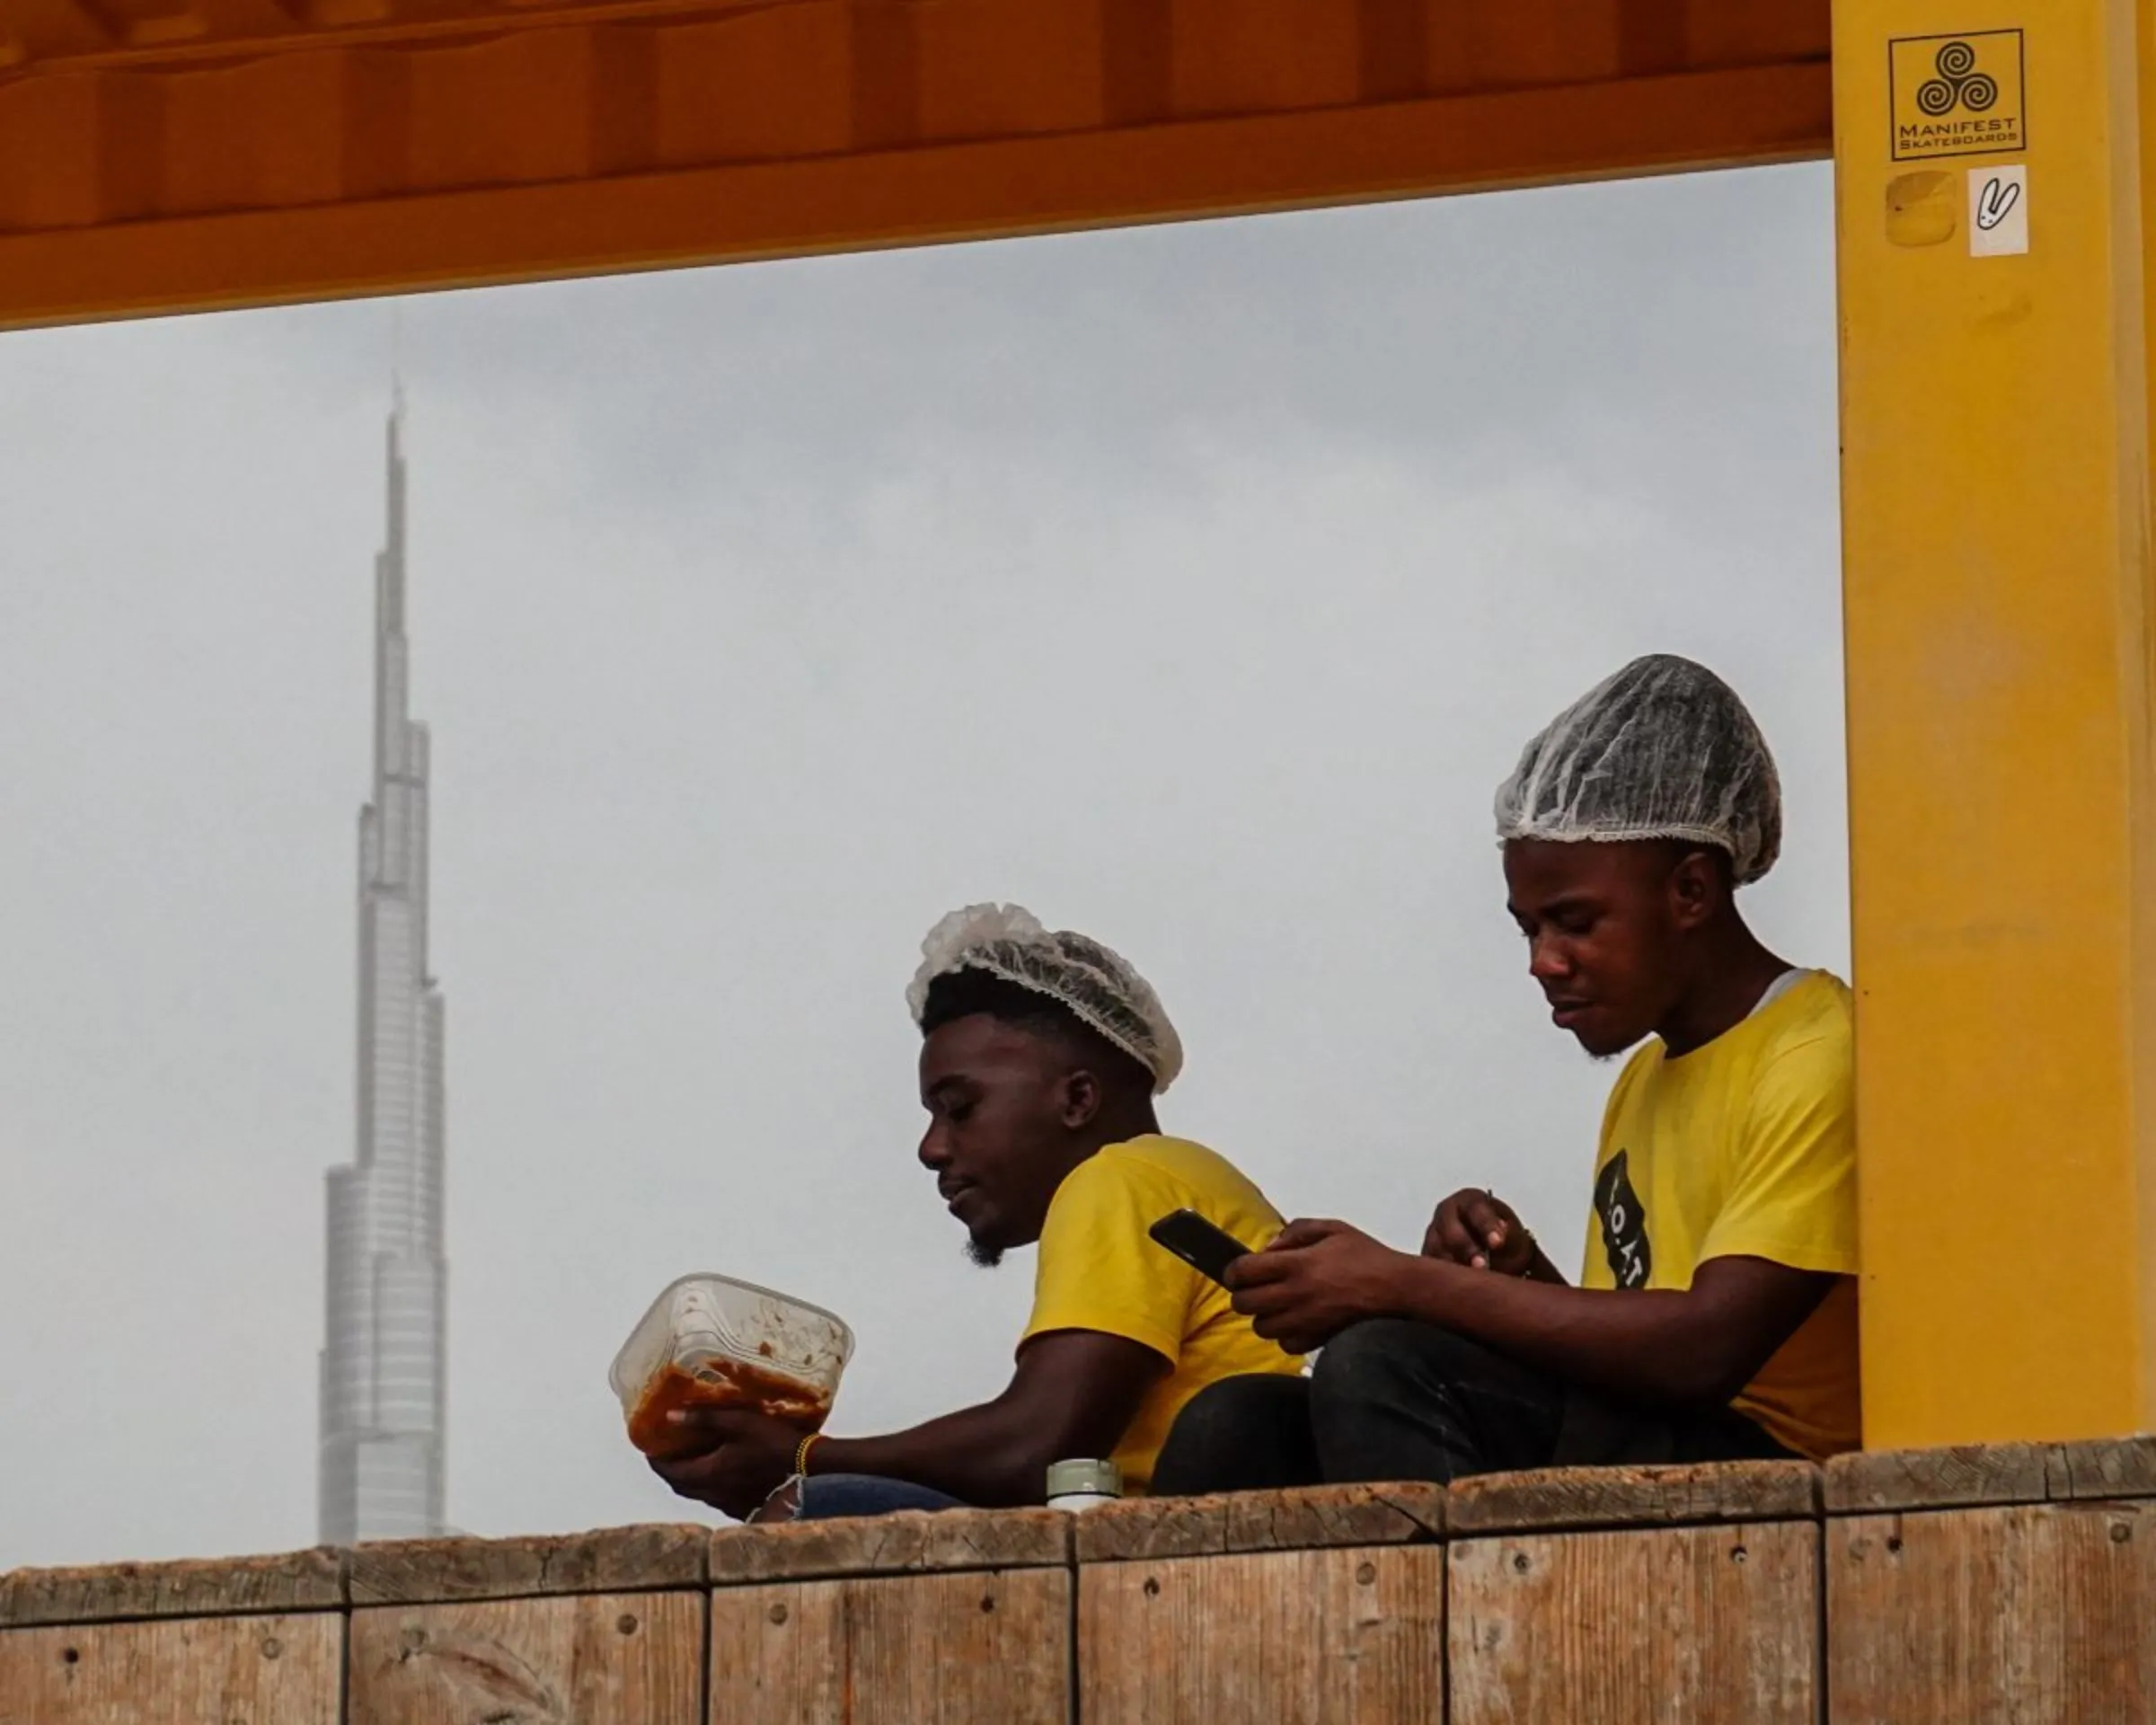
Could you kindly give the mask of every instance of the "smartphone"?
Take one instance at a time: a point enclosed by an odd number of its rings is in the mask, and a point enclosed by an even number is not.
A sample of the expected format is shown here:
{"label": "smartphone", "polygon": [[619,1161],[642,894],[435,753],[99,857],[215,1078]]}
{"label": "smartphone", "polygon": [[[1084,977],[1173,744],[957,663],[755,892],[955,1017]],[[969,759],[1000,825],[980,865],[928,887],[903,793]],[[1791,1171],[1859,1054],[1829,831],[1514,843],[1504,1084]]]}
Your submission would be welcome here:
{"label": "smartphone", "polygon": [[1224,1286],[1228,1265],[1250,1251],[1244,1243],[1194,1210],[1183,1208],[1157,1221],[1149,1230],[1150,1238],[1214,1281]]}

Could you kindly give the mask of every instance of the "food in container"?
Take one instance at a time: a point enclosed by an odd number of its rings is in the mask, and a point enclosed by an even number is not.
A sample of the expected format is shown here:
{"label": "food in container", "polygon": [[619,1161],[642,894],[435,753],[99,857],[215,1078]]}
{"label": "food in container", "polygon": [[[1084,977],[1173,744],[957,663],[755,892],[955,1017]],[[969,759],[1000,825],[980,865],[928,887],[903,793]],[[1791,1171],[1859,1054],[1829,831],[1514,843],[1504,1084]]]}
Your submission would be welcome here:
{"label": "food in container", "polygon": [[614,1359],[608,1378],[622,1404],[632,1443],[646,1455],[660,1458],[694,1453],[702,1444],[698,1434],[671,1426],[667,1415],[677,1407],[731,1407],[751,1409],[814,1430],[826,1419],[854,1340],[848,1325],[828,1311],[760,1287],[715,1274],[702,1273],[681,1278],[659,1295]]}

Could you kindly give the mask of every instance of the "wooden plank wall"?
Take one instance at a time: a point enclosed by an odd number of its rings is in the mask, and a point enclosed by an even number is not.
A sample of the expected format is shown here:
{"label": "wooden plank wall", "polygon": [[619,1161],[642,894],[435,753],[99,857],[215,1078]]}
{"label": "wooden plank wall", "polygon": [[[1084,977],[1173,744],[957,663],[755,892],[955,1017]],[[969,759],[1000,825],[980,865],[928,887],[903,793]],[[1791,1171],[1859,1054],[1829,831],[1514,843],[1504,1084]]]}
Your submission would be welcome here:
{"label": "wooden plank wall", "polygon": [[1294,1721],[1439,1719],[1443,1702],[1443,1490],[1395,1485],[1125,1504],[1091,1512],[1077,1523],[1079,1718],[1106,1725],[1197,1725],[1224,1719]]}
{"label": "wooden plank wall", "polygon": [[1046,1725],[1071,1718],[1071,1519],[1059,1511],[1038,1509],[925,1515],[720,1532],[711,1542],[710,1719],[729,1725],[786,1725],[826,1721],[923,1721],[995,1720],[1008,1725]]}
{"label": "wooden plank wall", "polygon": [[2014,1445],[1852,1456],[1830,1464],[1825,1476],[1828,1675],[1835,1720],[1913,1725],[1993,1725],[2037,1720],[2123,1725],[2156,1720],[2156,1438],[2115,1444]]}
{"label": "wooden plank wall", "polygon": [[0,1577],[0,1721],[10,1725],[198,1725],[200,1721],[261,1721],[287,1725],[339,1725],[344,1646],[344,1577],[339,1553],[311,1552],[274,1558],[14,1572]]}
{"label": "wooden plank wall", "polygon": [[1595,1720],[1604,1725],[1668,1725],[1678,1721],[1797,1725],[1817,1718],[1819,1484],[1816,1471],[1803,1463],[1756,1463],[1712,1467],[1585,1470],[1482,1478],[1455,1487],[1448,1509],[1450,1717],[1457,1725],[1492,1725],[1513,1721]]}
{"label": "wooden plank wall", "polygon": [[412,1542],[360,1546],[349,1555],[349,1725],[511,1725],[511,1721],[543,1725],[702,1725],[707,1533],[694,1527],[626,1528],[569,1539]]}
{"label": "wooden plank wall", "polygon": [[234,1719],[283,1725],[791,1725],[835,1720],[1183,1725],[1183,1721],[1643,1721],[2117,1725],[2156,1720],[2156,1439],[1861,1455],[1833,1463],[1533,1473],[1434,1486],[1356,1487],[1126,1504],[1073,1519],[1048,1511],[969,1512],[768,1529],[626,1528],[568,1538],[427,1542],[268,1558],[0,1574],[0,1725],[186,1725]]}

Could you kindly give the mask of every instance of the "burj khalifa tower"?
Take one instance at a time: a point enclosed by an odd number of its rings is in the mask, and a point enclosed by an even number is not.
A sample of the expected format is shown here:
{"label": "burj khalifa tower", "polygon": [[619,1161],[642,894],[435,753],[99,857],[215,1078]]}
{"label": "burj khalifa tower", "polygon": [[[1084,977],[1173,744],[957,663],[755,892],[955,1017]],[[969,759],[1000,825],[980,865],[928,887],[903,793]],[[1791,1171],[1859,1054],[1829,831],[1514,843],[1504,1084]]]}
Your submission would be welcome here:
{"label": "burj khalifa tower", "polygon": [[430,1535],[445,1529],[446,1260],[444,1247],[444,998],[429,968],[429,731],[409,716],[406,610],[406,484],[401,397],[387,424],[388,514],[386,544],[376,561],[375,703],[372,797],[358,818],[357,1125],[354,1161],[327,1173],[326,1332],[320,1361],[319,1533],[323,1544]]}

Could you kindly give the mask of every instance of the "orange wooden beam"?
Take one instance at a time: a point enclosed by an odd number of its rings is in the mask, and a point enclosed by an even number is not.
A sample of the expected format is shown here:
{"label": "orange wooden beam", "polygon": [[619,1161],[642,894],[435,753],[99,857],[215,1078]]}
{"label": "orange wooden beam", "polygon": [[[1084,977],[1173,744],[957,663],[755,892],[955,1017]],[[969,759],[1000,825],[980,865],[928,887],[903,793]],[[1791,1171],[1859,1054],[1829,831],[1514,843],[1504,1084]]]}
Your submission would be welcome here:
{"label": "orange wooden beam", "polygon": [[1825,155],[1832,141],[1827,0],[1755,0],[1728,8],[1671,0],[0,0],[0,326],[828,252]]}
{"label": "orange wooden beam", "polygon": [[0,237],[0,324],[28,324],[921,243],[1817,156],[1831,122],[1825,66],[1798,66],[1339,111],[809,160],[77,229]]}

